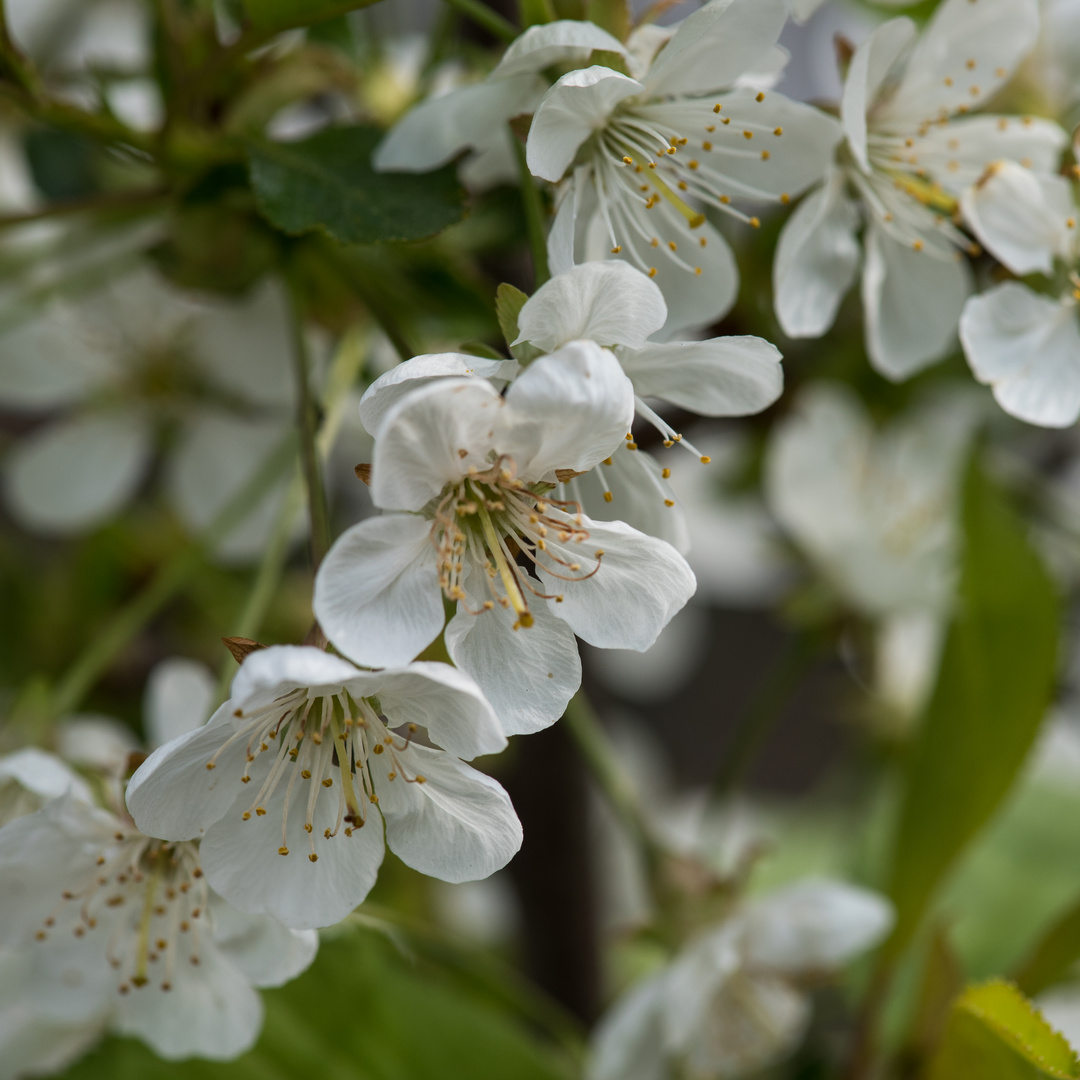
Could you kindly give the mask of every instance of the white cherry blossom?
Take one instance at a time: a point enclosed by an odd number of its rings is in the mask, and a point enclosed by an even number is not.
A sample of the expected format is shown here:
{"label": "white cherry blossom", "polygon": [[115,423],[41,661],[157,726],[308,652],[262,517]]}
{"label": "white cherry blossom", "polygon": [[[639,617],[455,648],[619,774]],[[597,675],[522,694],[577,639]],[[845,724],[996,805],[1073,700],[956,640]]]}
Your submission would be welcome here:
{"label": "white cherry blossom", "polygon": [[[175,427],[174,449],[166,463],[166,484],[177,512],[192,531],[201,531],[254,473],[290,429],[294,398],[287,310],[279,290],[268,281],[238,302],[207,302],[175,289],[144,266],[83,297],[53,300],[43,311],[6,330],[2,338],[5,361],[0,367],[0,402],[10,409],[32,415],[61,409],[57,417],[18,441],[3,459],[3,490],[8,507],[23,525],[37,532],[66,535],[98,525],[128,504],[146,478],[162,428]],[[258,554],[278,512],[288,482],[284,479],[221,545],[220,555],[246,559]]]}
{"label": "white cherry blossom", "polygon": [[[665,421],[644,398],[709,417],[743,416],[763,411],[778,398],[784,386],[780,352],[766,340],[750,336],[730,336],[697,341],[654,342],[650,340],[665,324],[668,307],[656,283],[624,261],[584,263],[550,279],[523,306],[518,316],[519,335],[513,345],[526,343],[548,354],[575,340],[590,340],[613,350],[634,387],[636,415],[658,429],[667,448],[680,445],[706,465],[711,460]],[[567,482],[567,490],[592,517],[603,513],[607,503],[620,519],[685,551],[688,545],[686,529],[667,480],[672,472],[628,440],[597,468]],[[438,354],[413,358],[387,372],[370,386],[360,403],[361,422],[375,434],[388,410],[421,382],[450,375],[486,377],[500,387],[521,372],[516,360],[494,361],[457,354]]]}
{"label": "white cherry blossom", "polygon": [[374,167],[386,171],[424,172],[445,164],[465,150],[474,151],[462,169],[462,178],[473,188],[482,189],[517,175],[509,121],[519,115],[532,113],[550,84],[541,73],[546,68],[559,63],[581,64],[595,51],[626,54],[622,43],[592,23],[561,19],[529,28],[508,47],[499,64],[484,81],[436,95],[412,108],[389,132],[375,152]]}
{"label": "white cherry blossom", "polygon": [[[330,925],[346,917],[365,897],[375,881],[386,843],[404,862],[422,872],[453,882],[484,878],[507,863],[521,844],[521,829],[507,795],[497,783],[459,760],[501,750],[507,743],[495,715],[472,680],[445,664],[420,663],[376,672],[361,671],[347,661],[311,647],[275,646],[248,655],[235,679],[230,700],[204,726],[159,748],[139,769],[128,786],[127,804],[138,826],[173,841],[202,837],[200,856],[210,885],[241,911],[267,914],[296,929]],[[418,741],[421,727],[430,743]]]}
{"label": "white cherry blossom", "polygon": [[758,219],[736,207],[743,199],[787,202],[821,177],[840,134],[836,121],[815,109],[762,89],[776,65],[776,41],[787,17],[782,0],[712,0],[673,29],[644,25],[630,36],[625,72],[598,65],[569,72],[553,85],[535,111],[527,142],[527,161],[534,175],[553,182],[565,180],[549,241],[549,257],[554,271],[567,270],[573,263],[621,256],[657,280],[668,304],[668,330],[705,325],[723,315],[734,301],[739,278],[730,247],[701,211],[709,207],[756,226]]}
{"label": "white cherry blossom", "polygon": [[[69,793],[0,829],[0,1035],[9,1035],[17,1054],[38,1065],[57,1053],[57,1037],[76,1054],[105,1029],[141,1038],[164,1058],[204,1057],[229,1060],[252,1046],[262,1025],[262,1004],[254,987],[280,985],[305,969],[314,958],[318,940],[313,931],[291,931],[273,919],[237,913],[212,892],[201,870],[197,845],[152,840],[116,814],[88,805]],[[16,1019],[30,1026],[30,1032],[17,1030]]]}
{"label": "white cherry blossom", "polygon": [[858,400],[839,386],[821,383],[804,390],[792,415],[776,427],[767,453],[765,495],[776,518],[846,604],[877,624],[877,691],[899,718],[915,716],[933,682],[955,587],[959,539],[958,504],[963,467],[980,411],[973,391],[945,392],[878,432]]}
{"label": "white cherry blossom", "polygon": [[990,386],[999,405],[1012,416],[1044,427],[1069,427],[1080,417],[1080,243],[1077,239],[1077,225],[1080,215],[1069,182],[1061,177],[1039,177],[1009,161],[996,162],[964,198],[965,213],[984,246],[1017,275],[1040,274],[1048,278],[1060,268],[1058,295],[1041,293],[1016,280],[1000,284],[967,302],[960,323],[960,333],[966,357],[978,381]]}
{"label": "white cherry blossom", "polygon": [[[1012,159],[1041,174],[1054,171],[1067,136],[1054,122],[1035,118],[968,114],[986,103],[1008,80],[1035,43],[1039,25],[1037,0],[945,0],[921,35],[905,16],[884,23],[856,49],[847,72],[841,108],[845,139],[835,170],[797,209],[782,231],[774,265],[775,311],[789,337],[817,337],[831,326],[841,301],[861,268],[866,350],[876,370],[898,381],[943,357],[954,347],[960,313],[973,285],[965,254],[977,250],[955,221],[961,195],[996,159]],[[865,224],[861,250],[857,235],[860,223]]]}
{"label": "white cherry blossom", "polygon": [[559,480],[595,467],[624,442],[634,414],[634,390],[613,354],[590,341],[576,341],[532,362],[502,395],[483,378],[440,378],[422,384],[399,400],[378,423],[370,486],[375,504],[390,512],[352,527],[334,545],[317,575],[314,604],[317,618],[332,642],[355,661],[373,665],[400,664],[420,653],[444,628],[443,596],[458,607],[446,630],[446,645],[456,665],[474,676],[510,734],[539,730],[558,718],[581,680],[575,633],[595,646],[645,650],[694,591],[693,573],[672,547],[621,522],[592,521],[574,504],[553,495]]}
{"label": "white cherry blossom", "polygon": [[810,1002],[799,981],[833,972],[883,939],[894,921],[890,903],[878,894],[836,881],[807,879],[748,903],[718,926],[704,931],[684,948],[672,964],[635,986],[615,1004],[596,1030],[587,1080],[666,1080],[674,1074],[696,1077],[739,1077],[755,1073],[790,1056],[801,1040],[810,1021]]}

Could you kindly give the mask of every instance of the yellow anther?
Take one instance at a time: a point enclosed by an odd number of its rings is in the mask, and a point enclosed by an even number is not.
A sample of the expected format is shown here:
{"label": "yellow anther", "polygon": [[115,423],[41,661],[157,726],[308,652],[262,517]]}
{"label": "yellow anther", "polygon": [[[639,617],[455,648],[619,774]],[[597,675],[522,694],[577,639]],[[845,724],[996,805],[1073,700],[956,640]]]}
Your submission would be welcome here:
{"label": "yellow anther", "polygon": [[313,830],[313,823],[305,823],[304,826],[305,831],[310,834]]}
{"label": "yellow anther", "polygon": [[282,856],[286,856],[289,854],[289,850],[286,846],[282,846],[278,848],[278,854]]}
{"label": "yellow anther", "polygon": [[711,463],[711,457],[707,455],[702,455],[700,458],[701,463],[706,464]]}
{"label": "yellow anther", "polygon": [[309,861],[314,862],[318,862],[318,855],[313,852],[308,855]]}
{"label": "yellow anther", "polygon": [[756,96],[755,100],[759,103],[765,100],[765,96],[764,92],[759,92]]}
{"label": "yellow anther", "polygon": [[675,504],[674,500],[668,499],[664,499],[664,505],[669,508],[674,506]]}
{"label": "yellow anther", "polygon": [[684,181],[680,180],[677,184],[678,189],[682,191],[688,191],[688,184]]}
{"label": "yellow anther", "polygon": [[713,146],[711,141],[706,140],[702,144],[702,151],[708,152],[712,150]]}
{"label": "yellow anther", "polygon": [[622,159],[623,163],[629,165],[634,164],[633,159],[630,157],[624,155]]}
{"label": "yellow anther", "polygon": [[755,216],[749,219],[749,224],[754,228],[759,228],[761,223],[760,224],[760,219]]}
{"label": "yellow anther", "polygon": [[621,253],[622,249],[621,245],[617,245],[611,249],[611,254],[617,254]]}
{"label": "yellow anther", "polygon": [[664,468],[662,471],[662,478],[666,479],[670,478],[671,472],[670,468]]}
{"label": "yellow anther", "polygon": [[651,278],[655,277],[657,274],[657,269],[654,267],[650,267],[647,275]]}
{"label": "yellow anther", "polygon": [[691,160],[687,163],[690,170],[697,170],[700,163],[696,160]]}
{"label": "yellow anther", "polygon": [[703,272],[701,267],[695,267],[694,271],[695,275],[696,276],[700,276]]}
{"label": "yellow anther", "polygon": [[246,821],[250,819],[251,815],[249,811],[245,811],[242,815],[242,820]]}
{"label": "yellow anther", "polygon": [[669,249],[673,252],[677,250],[677,245],[675,241],[669,241],[668,244]]}
{"label": "yellow anther", "polygon": [[769,160],[770,156],[771,156],[769,150],[763,150],[761,153],[761,160]]}
{"label": "yellow anther", "polygon": [[255,810],[256,816],[265,816],[267,812],[265,808],[261,807],[256,807]]}
{"label": "yellow anther", "polygon": [[943,81],[945,86],[949,87],[953,86],[954,82],[952,78],[948,76],[946,76]]}
{"label": "yellow anther", "polygon": [[730,204],[731,200],[729,196],[722,195],[718,198],[720,202],[725,205]]}
{"label": "yellow anther", "polygon": [[723,106],[719,103],[714,105],[713,112],[717,113],[721,112]]}
{"label": "yellow anther", "polygon": [[781,204],[787,205],[790,201],[790,195],[787,193],[783,193],[779,196]]}
{"label": "yellow anther", "polygon": [[609,491],[605,491],[603,495],[604,501],[609,502],[613,501],[613,494]]}
{"label": "yellow anther", "polygon": [[913,250],[918,251],[922,251],[924,247],[924,242],[920,239],[916,239],[913,243]]}
{"label": "yellow anther", "polygon": [[744,139],[745,137],[748,141],[754,137],[754,133],[749,130],[744,130],[743,133]]}
{"label": "yellow anther", "polygon": [[783,133],[783,129],[780,125],[773,130],[774,136],[781,136]]}
{"label": "yellow anther", "polygon": [[305,769],[301,771],[301,777],[304,779],[311,779],[311,774],[310,770]]}

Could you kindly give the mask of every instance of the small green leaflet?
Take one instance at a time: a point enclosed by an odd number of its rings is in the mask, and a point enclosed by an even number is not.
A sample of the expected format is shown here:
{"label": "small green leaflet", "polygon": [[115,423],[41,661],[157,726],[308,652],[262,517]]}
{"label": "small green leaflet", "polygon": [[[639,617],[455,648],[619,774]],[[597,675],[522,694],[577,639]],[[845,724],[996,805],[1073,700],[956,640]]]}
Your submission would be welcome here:
{"label": "small green leaflet", "polygon": [[997,980],[970,987],[953,1003],[944,1037],[927,1073],[927,1080],[1039,1080],[1050,1078],[1069,1080],[1080,1077],[1080,1064],[1066,1040],[1051,1028],[1012,983]]}
{"label": "small green leaflet", "polygon": [[966,479],[964,505],[964,552],[958,603],[946,640],[938,680],[908,763],[903,805],[895,845],[889,892],[897,907],[898,922],[883,955],[896,956],[911,939],[940,882],[972,837],[985,825],[1011,787],[1034,740],[1054,689],[1059,619],[1058,598],[1048,574],[1026,538],[1024,527],[1001,493],[974,462]]}
{"label": "small green leaflet", "polygon": [[292,236],[320,230],[344,244],[366,244],[413,241],[429,238],[464,218],[466,195],[458,183],[453,165],[425,174],[375,172],[370,157],[382,134],[377,128],[362,126],[329,128],[303,141],[286,143],[250,142],[248,152],[250,177],[260,211],[278,229]]}

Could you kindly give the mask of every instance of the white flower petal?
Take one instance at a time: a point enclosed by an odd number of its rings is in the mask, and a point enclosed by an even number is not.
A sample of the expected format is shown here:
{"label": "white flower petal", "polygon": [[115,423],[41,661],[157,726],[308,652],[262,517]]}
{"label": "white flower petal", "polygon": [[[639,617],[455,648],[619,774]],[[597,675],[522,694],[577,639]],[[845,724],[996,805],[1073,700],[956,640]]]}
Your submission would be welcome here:
{"label": "white flower petal", "polygon": [[144,711],[147,739],[151,746],[161,745],[204,724],[212,712],[216,690],[216,680],[204,664],[180,658],[170,658],[157,664],[151,672],[147,683],[144,701]]}
{"label": "white flower petal", "polygon": [[948,124],[935,125],[924,133],[921,129],[914,137],[910,152],[946,191],[961,196],[966,188],[978,182],[988,168],[1005,159],[1016,162],[1042,176],[1056,173],[1062,153],[1069,140],[1065,131],[1053,121],[1032,117],[979,115],[953,118]]}
{"label": "white flower petal", "polygon": [[[35,1013],[31,1006],[15,1000],[9,1007],[7,1001],[0,1004],[0,1075],[5,1080],[29,1076],[44,1076],[59,1073],[87,1053],[104,1034],[106,1008],[102,1006],[102,1015],[80,1023],[43,1017]],[[21,961],[22,957],[2,956],[0,960],[0,987],[15,989],[23,984],[15,981],[21,974],[12,965]]]}
{"label": "white flower petal", "polygon": [[840,303],[854,281],[860,258],[860,248],[856,234],[860,219],[856,204],[846,193],[846,181],[842,171],[836,169],[821,188],[806,197],[785,224],[779,238],[773,266],[773,282],[776,314],[784,333],[791,338],[820,337],[833,323]]}
{"label": "white flower petal", "polygon": [[315,959],[319,944],[318,933],[313,930],[291,930],[269,916],[244,914],[238,911],[220,897],[212,896],[210,908],[212,914],[214,945],[245,977],[254,986],[264,988],[281,986],[306,970]]}
{"label": "white flower petal", "polygon": [[[9,782],[14,782],[31,793],[45,800],[57,798],[69,792],[74,798],[93,805],[93,797],[88,784],[62,760],[58,757],[34,747],[27,747],[0,757],[0,790]],[[5,824],[5,818],[0,814],[0,825]]]}
{"label": "white flower petal", "polygon": [[895,922],[895,912],[891,903],[881,894],[841,882],[822,879],[807,879],[771,893],[751,904],[744,915],[746,956],[750,963],[777,971],[795,974],[833,970],[882,941]]}
{"label": "white flower petal", "polygon": [[0,337],[0,346],[4,359],[0,367],[0,402],[17,409],[44,409],[75,402],[113,381],[118,375],[116,362],[107,351],[99,348],[80,324],[77,309],[54,303],[39,315],[13,327]]}
{"label": "white flower petal", "polygon": [[642,84],[607,67],[594,66],[570,72],[559,79],[547,92],[534,112],[526,147],[528,166],[534,175],[553,182],[560,180],[573,160],[579,147],[597,130],[603,127],[615,106],[624,99],[642,91]]}
{"label": "white flower petal", "polygon": [[518,114],[531,112],[544,92],[545,82],[532,73],[471,85],[425,101],[410,109],[379,144],[373,156],[373,164],[378,171],[425,172],[445,164],[466,148],[485,149],[501,136],[508,121]]}
{"label": "white flower petal", "polygon": [[55,734],[57,751],[68,761],[73,764],[119,776],[125,773],[130,755],[143,749],[131,728],[112,718],[92,715],[79,715],[63,721],[57,726]]}
{"label": "white flower petal", "polygon": [[605,346],[621,345],[640,350],[651,335],[662,328],[667,318],[667,308],[659,288],[646,276],[625,262],[613,260],[604,262],[589,262],[551,278],[525,303],[518,317],[519,337],[514,344],[527,341],[549,353],[570,341],[588,339]]}
{"label": "white flower petal", "polygon": [[742,962],[739,946],[741,923],[734,918],[692,940],[681,952],[668,970],[664,1007],[664,1041],[669,1051],[678,1053],[685,1050],[695,1033],[705,1022],[712,1000],[727,980],[739,972]]}
{"label": "white flower petal", "polygon": [[517,360],[493,360],[460,353],[443,353],[418,356],[396,365],[372,383],[361,398],[359,408],[361,424],[374,437],[378,437],[382,423],[389,411],[402,400],[404,395],[433,379],[451,376],[471,376],[489,379],[511,380],[519,371]]}
{"label": "white flower petal", "polygon": [[996,164],[984,180],[968,188],[960,200],[964,217],[980,241],[995,257],[1016,274],[1021,275],[1038,272],[1048,276],[1052,273],[1055,258],[1069,259],[1075,242],[1077,211],[1072,199],[1069,182],[1062,177],[1041,177],[1013,162],[1003,161]]}
{"label": "white flower petal", "polygon": [[425,728],[431,740],[454,756],[466,759],[502,751],[507,744],[498,716],[469,675],[444,663],[416,662],[404,669],[379,671],[363,680],[372,688],[362,692],[378,696],[389,725],[394,728],[413,723]]}
{"label": "white flower petal", "polygon": [[249,712],[263,703],[275,700],[302,686],[317,693],[322,690],[335,695],[342,686],[357,678],[362,679],[366,675],[345,659],[311,646],[278,645],[254,651],[246,657],[233,681],[231,697],[234,703]]}
{"label": "white flower petal", "polygon": [[882,374],[895,381],[903,380],[948,354],[955,344],[958,319],[971,289],[971,273],[965,260],[958,253],[954,259],[939,258],[927,251],[916,251],[892,238],[873,223],[866,231],[862,294],[866,328],[866,346],[872,365]]}
{"label": "white flower petal", "polygon": [[296,397],[292,352],[294,347],[289,297],[279,279],[267,277],[240,299],[209,304],[191,323],[188,332],[192,354],[207,377],[219,386],[252,403],[270,407],[292,408]]}
{"label": "white flower petal", "polygon": [[96,526],[119,512],[135,493],[145,473],[152,450],[152,432],[144,416],[134,412],[113,412],[75,417],[59,421],[21,440],[10,452],[4,464],[5,494],[12,513],[29,529],[47,533],[69,533]]}
{"label": "white flower petal", "polygon": [[869,38],[857,47],[851,59],[846,76],[841,104],[841,119],[848,144],[859,165],[868,173],[872,170],[867,155],[867,116],[897,61],[916,37],[916,27],[910,19],[904,17],[891,20],[878,27]]}
{"label": "white flower petal", "polygon": [[[153,982],[118,998],[113,1027],[120,1034],[136,1036],[144,1041],[161,1057],[167,1060],[201,1057],[216,1060],[231,1060],[253,1046],[262,1027],[263,1011],[261,998],[241,972],[212,946],[199,949],[199,964],[191,964],[186,956],[177,958],[183,965],[172,981],[172,990],[166,994]],[[177,938],[181,947],[190,941],[189,934]]]}
{"label": "white flower petal", "polygon": [[[269,418],[242,417],[216,410],[208,410],[194,416],[185,425],[167,468],[166,482],[172,504],[189,530],[198,535],[232,502],[252,479],[289,431],[287,422]],[[218,545],[214,555],[225,561],[249,561],[260,557],[282,510],[290,477],[283,475],[281,481],[272,487],[254,509]],[[293,531],[298,535],[304,526],[304,517],[298,513]]]}
{"label": "white flower petal", "polygon": [[[125,790],[127,807],[140,830],[148,835],[170,840],[184,840],[194,838],[226,814],[238,795],[246,754],[246,740],[238,740],[226,749],[221,749],[235,730],[231,720],[238,705],[234,699],[222,705],[207,725],[187,733],[156,749],[136,771]],[[207,769],[212,758],[216,767]]]}
{"label": "white flower petal", "polygon": [[966,357],[977,379],[992,388],[996,400],[1007,413],[1029,423],[1047,427],[1069,427],[1080,417],[1080,334],[1075,307],[1069,301],[1058,303],[1016,282],[1008,282],[968,301],[961,318],[960,331]]}
{"label": "white flower petal", "polygon": [[408,865],[425,874],[454,883],[485,878],[506,865],[522,845],[522,829],[507,793],[496,781],[442,751],[416,745],[400,755],[401,765],[414,776],[424,776],[424,782],[407,782],[400,771],[392,781],[388,774],[397,770],[391,755],[368,760],[386,824],[387,846]]}
{"label": "white flower petal", "polygon": [[[512,630],[516,617],[513,611],[499,607],[474,615],[460,609],[446,627],[445,636],[446,647],[455,664],[475,680],[493,707],[506,735],[533,733],[549,726],[561,717],[567,704],[581,683],[581,665],[574,634],[567,624],[549,613],[542,601],[536,600],[530,606],[534,621],[532,626]],[[465,583],[467,590],[475,583],[475,575],[471,573]]]}
{"label": "white flower petal", "polygon": [[760,337],[730,336],[699,341],[650,344],[634,352],[619,350],[619,357],[639,396],[660,398],[697,414],[712,417],[750,415],[761,411],[777,400],[783,389],[782,357],[777,348]]}
{"label": "white flower petal", "polygon": [[[551,557],[538,565],[538,572],[548,591],[562,597],[562,601],[548,600],[552,613],[567,621],[578,636],[596,647],[644,650],[650,647],[672,616],[683,607],[696,588],[696,580],[685,559],[669,544],[634,529],[620,521],[595,522],[585,519],[589,537],[580,543],[565,544],[548,537]],[[553,557],[562,558],[571,568],[558,566]]]}
{"label": "white flower petal", "polygon": [[645,83],[651,96],[693,93],[702,94],[733,85],[739,76],[755,67],[770,53],[787,19],[782,0],[713,0],[684,20],[653,62]]}
{"label": "white flower petal", "polygon": [[446,378],[424,383],[406,395],[385,417],[379,428],[372,467],[371,490],[373,501],[383,509],[420,510],[449,483],[460,480],[471,465],[482,471],[490,467],[488,452],[497,442],[497,432],[503,431],[502,400],[498,392],[484,379]]}
{"label": "white flower petal", "polygon": [[576,341],[532,362],[508,389],[505,400],[512,417],[514,438],[526,445],[532,435],[531,456],[517,455],[509,444],[503,448],[514,456],[520,475],[540,479],[558,468],[584,471],[610,455],[630,431],[634,412],[633,387],[614,354],[590,341]]}
{"label": "white flower petal", "polygon": [[745,978],[723,987],[710,1002],[707,1015],[691,1034],[685,1049],[687,1068],[691,1075],[740,1076],[756,1073],[793,1053],[810,1025],[811,1005],[808,996],[784,980],[752,972]]}
{"label": "white flower petal", "polygon": [[990,97],[1015,73],[1020,62],[1036,44],[1039,23],[1038,0],[944,0],[918,40],[907,63],[901,83],[878,114],[878,121],[916,126],[924,122],[936,122],[940,116],[976,108]]}
{"label": "white flower petal", "polygon": [[439,634],[445,619],[430,535],[430,523],[415,515],[390,514],[363,521],[338,537],[315,576],[314,613],[329,638],[347,656],[373,667],[407,664]]}
{"label": "white flower petal", "polygon": [[626,49],[618,39],[590,22],[563,19],[529,27],[507,48],[500,62],[489,77],[494,81],[529,73],[537,73],[557,62],[581,66],[587,61],[592,51],[604,51],[625,55]]}
{"label": "white flower petal", "polygon": [[616,1001],[600,1021],[592,1037],[591,1053],[586,1072],[586,1080],[670,1080],[671,1073],[665,1057],[661,1020],[666,983],[664,972],[640,982]]}
{"label": "white flower petal", "polygon": [[[344,826],[328,839],[323,834],[337,826],[338,797],[331,791],[317,801],[310,835],[305,830],[304,802],[297,795],[290,806],[284,838],[289,854],[282,856],[277,851],[283,845],[282,824],[288,784],[279,784],[265,804],[266,813],[242,821],[242,814],[250,809],[255,792],[243,791],[227,814],[208,829],[200,847],[203,870],[210,885],[240,911],[271,916],[290,928],[307,929],[332,925],[344,919],[366,896],[374,884],[384,855],[382,819],[361,792],[360,798],[366,824],[346,835]],[[319,859],[313,862],[308,858],[313,848]],[[257,788],[259,782],[254,777],[250,787]]]}

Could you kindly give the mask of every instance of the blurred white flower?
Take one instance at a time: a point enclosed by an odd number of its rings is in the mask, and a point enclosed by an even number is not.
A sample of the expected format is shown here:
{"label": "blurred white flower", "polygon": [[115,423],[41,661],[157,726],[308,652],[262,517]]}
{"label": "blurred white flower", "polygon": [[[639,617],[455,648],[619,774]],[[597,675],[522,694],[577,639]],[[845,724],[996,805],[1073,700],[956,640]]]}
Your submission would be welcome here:
{"label": "blurred white flower", "polygon": [[[278,286],[268,281],[242,300],[209,302],[181,293],[144,267],[78,299],[54,302],[45,311],[8,329],[1,338],[6,362],[0,367],[0,405],[31,414],[60,414],[17,442],[3,464],[4,493],[10,510],[28,529],[61,535],[91,528],[119,512],[134,496],[147,474],[160,433],[169,432],[173,446],[166,468],[166,486],[181,520],[196,533],[204,529],[243,487],[291,428],[294,395],[287,310]],[[288,480],[284,478],[222,543],[219,555],[242,559],[258,555],[279,510]]]}
{"label": "blurred white flower", "polygon": [[[1011,77],[1034,44],[1038,30],[1037,0],[945,0],[920,36],[912,20],[902,17],[883,24],[855,51],[848,70],[841,107],[845,138],[837,169],[798,208],[783,228],[773,266],[777,317],[789,337],[818,337],[831,326],[842,298],[854,280],[862,257],[862,293],[867,351],[874,367],[892,380],[903,379],[947,354],[955,341],[958,319],[971,287],[971,274],[964,256],[973,246],[952,221],[962,193],[997,159],[1012,159],[1042,174],[1053,172],[1068,137],[1054,122],[1026,117],[966,116],[989,99]],[[862,252],[856,235],[861,221],[865,222]]]}
{"label": "blurred white flower", "polygon": [[[240,910],[271,915],[290,927],[305,928],[336,924],[361,903],[375,882],[386,842],[405,863],[424,873],[453,882],[483,878],[505,865],[521,845],[521,827],[503,788],[459,759],[501,750],[507,744],[495,714],[469,678],[447,665],[422,663],[376,672],[360,671],[344,660],[310,647],[278,646],[250,653],[234,681],[232,696],[205,726],[158,749],[138,770],[127,788],[127,804],[138,826],[171,840],[186,841],[205,833],[199,852],[210,884]],[[440,749],[414,739],[420,726]]]}
{"label": "blurred white flower", "polygon": [[1041,294],[1017,281],[1005,282],[966,302],[959,330],[967,359],[978,381],[989,385],[1000,406],[1013,417],[1046,427],[1069,427],[1080,417],[1080,323],[1077,306],[1080,295],[1080,244],[1077,240],[1078,209],[1069,182],[1061,177],[1039,177],[1013,162],[995,162],[963,198],[964,213],[981,241],[1005,266],[1018,275],[1040,274],[1050,278],[1059,264],[1070,271],[1059,296]]}
{"label": "blurred white flower", "polygon": [[[253,1045],[262,1024],[262,1005],[254,987],[279,986],[311,964],[319,943],[314,931],[291,931],[270,917],[239,914],[212,891],[203,875],[196,843],[167,843],[138,832],[123,809],[122,779],[139,744],[122,725],[102,717],[70,719],[60,726],[55,741],[68,758],[103,781],[96,789],[113,809],[99,808],[90,785],[59,758],[31,748],[0,758],[0,822],[11,822],[0,829],[0,1076],[7,1078],[55,1071],[79,1056],[109,1030],[142,1038],[163,1058],[233,1058]],[[208,671],[190,661],[171,659],[156,666],[147,685],[146,722],[150,741],[198,728],[206,718],[214,686]],[[22,791],[22,804],[10,800],[15,785]]]}
{"label": "blurred white flower", "polygon": [[758,221],[732,205],[735,199],[786,201],[819,179],[841,134],[835,121],[812,107],[761,90],[776,67],[776,42],[787,16],[781,0],[714,0],[674,27],[642,26],[631,35],[626,63],[631,75],[600,65],[569,72],[558,80],[536,108],[528,136],[527,158],[532,174],[555,183],[566,177],[547,247],[553,272],[566,271],[576,262],[622,257],[656,279],[668,304],[668,330],[710,324],[729,309],[737,292],[738,274],[729,246],[700,210],[705,205],[755,225]]}
{"label": "blurred white flower", "polygon": [[239,915],[210,891],[200,869],[197,845],[166,843],[143,835],[118,816],[85,803],[68,794],[0,829],[0,1035],[7,1034],[25,1057],[37,1058],[13,1019],[41,1027],[39,1052],[51,1061],[54,1028],[78,1050],[105,1028],[144,1039],[162,1058],[175,1059],[197,1056],[229,1060],[252,1046],[262,1025],[262,1004],[254,987],[281,985],[312,963],[317,946],[316,933],[291,931],[268,917]]}
{"label": "blurred white flower", "polygon": [[588,1080],[666,1080],[674,1074],[697,1078],[727,1078],[748,1075],[786,1058],[798,1047],[810,1020],[811,1002],[799,982],[834,971],[884,938],[894,921],[890,903],[876,893],[835,881],[808,879],[748,902],[722,923],[693,939],[667,968],[641,982],[616,1002],[595,1033]]}
{"label": "blurred white flower", "polygon": [[[378,422],[371,482],[374,503],[391,512],[356,525],[337,540],[317,574],[314,606],[319,622],[335,645],[358,662],[376,665],[408,662],[437,637],[445,621],[443,597],[458,605],[444,635],[451,658],[478,682],[510,734],[539,730],[557,719],[581,681],[575,633],[595,646],[645,650],[694,591],[693,573],[672,547],[619,521],[592,521],[574,504],[552,497],[558,479],[593,468],[623,441],[633,419],[634,390],[614,356],[591,341],[577,341],[532,362],[502,397],[486,378],[438,378],[414,387]],[[525,556],[533,568],[526,574],[515,559]],[[430,360],[444,373],[444,357]]]}
{"label": "blurred white flower", "polygon": [[540,72],[555,64],[585,62],[594,50],[626,54],[623,45],[608,33],[588,22],[562,20],[530,27],[508,47],[500,63],[484,81],[439,93],[411,109],[391,130],[373,155],[376,168],[386,171],[424,172],[447,163],[467,148],[474,152],[462,169],[462,177],[470,187],[480,190],[518,176],[509,121],[519,115],[532,113],[549,85]]}
{"label": "blurred white flower", "polygon": [[804,390],[793,414],[775,428],[766,461],[766,495],[769,506],[784,528],[846,602],[880,626],[877,664],[881,695],[905,715],[913,715],[929,691],[943,638],[942,623],[950,611],[957,569],[959,499],[963,465],[981,411],[970,393],[946,392],[882,431],[876,431],[860,401],[842,387],[821,383]]}

